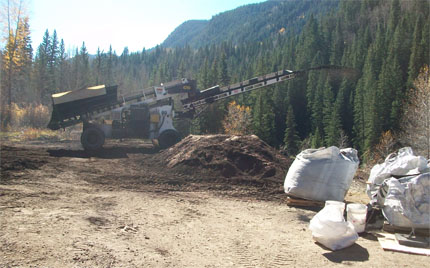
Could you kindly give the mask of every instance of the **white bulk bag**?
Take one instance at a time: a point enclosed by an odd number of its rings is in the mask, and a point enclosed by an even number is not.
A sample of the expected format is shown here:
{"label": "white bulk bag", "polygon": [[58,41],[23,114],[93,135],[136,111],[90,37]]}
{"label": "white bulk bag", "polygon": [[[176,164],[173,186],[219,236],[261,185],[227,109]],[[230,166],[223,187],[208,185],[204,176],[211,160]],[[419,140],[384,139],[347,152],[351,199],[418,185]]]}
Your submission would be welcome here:
{"label": "white bulk bag", "polygon": [[352,181],[359,164],[359,160],[357,156],[357,150],[350,148],[338,150],[340,149],[332,145],[332,147],[319,149],[308,149],[303,151],[298,155],[289,169],[284,182],[284,191],[290,196],[313,200],[322,201],[330,200],[343,201]]}
{"label": "white bulk bag", "polygon": [[326,205],[323,209],[314,216],[310,222],[309,227],[312,232],[312,236],[315,241],[323,245],[332,250],[338,250],[350,246],[355,243],[359,236],[355,230],[353,224],[350,222],[345,220],[343,216],[343,210],[341,207],[334,205]]}
{"label": "white bulk bag", "polygon": [[430,173],[426,173],[416,176],[409,177],[399,180],[392,178],[385,180],[384,185],[388,186],[387,193],[385,199],[379,198],[378,200],[383,202],[382,211],[384,216],[391,225],[402,227],[427,228],[430,226]]}
{"label": "white bulk bag", "polygon": [[409,147],[405,147],[400,149],[397,154],[393,153],[386,158],[384,163],[375,165],[371,170],[368,181],[367,189],[367,193],[370,199],[374,200],[380,185],[387,179],[393,176],[415,175],[429,171],[429,167],[427,165],[427,161],[424,157],[420,156],[415,156],[411,148]]}

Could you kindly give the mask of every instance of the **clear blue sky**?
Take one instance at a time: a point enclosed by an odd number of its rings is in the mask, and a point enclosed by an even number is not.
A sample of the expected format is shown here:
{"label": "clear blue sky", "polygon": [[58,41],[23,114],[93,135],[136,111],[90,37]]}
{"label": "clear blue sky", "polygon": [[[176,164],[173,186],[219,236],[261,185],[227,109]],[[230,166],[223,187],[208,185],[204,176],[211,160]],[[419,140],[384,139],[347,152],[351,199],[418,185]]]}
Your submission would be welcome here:
{"label": "clear blue sky", "polygon": [[174,29],[186,20],[201,19],[209,19],[213,16],[222,12],[233,9],[246,4],[264,2],[264,0],[150,0],[41,0],[32,0],[29,6],[31,35],[34,49],[41,43],[44,32],[48,29],[51,35],[56,28],[58,37],[64,39],[66,50],[71,50],[82,45],[83,40],[90,54],[95,54],[99,46],[101,50],[108,51],[110,43],[117,54],[121,54],[126,45],[130,51],[140,51],[144,48],[151,48],[163,42]]}

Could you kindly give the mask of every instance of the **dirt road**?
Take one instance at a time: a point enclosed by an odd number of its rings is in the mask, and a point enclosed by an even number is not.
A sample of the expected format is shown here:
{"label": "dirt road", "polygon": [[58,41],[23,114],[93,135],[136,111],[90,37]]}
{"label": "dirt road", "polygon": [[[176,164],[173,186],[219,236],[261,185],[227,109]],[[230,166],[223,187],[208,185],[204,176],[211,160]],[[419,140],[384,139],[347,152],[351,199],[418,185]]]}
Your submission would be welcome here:
{"label": "dirt road", "polygon": [[[428,265],[428,257],[382,251],[374,235],[365,234],[351,247],[333,252],[314,243],[308,228],[309,222],[316,212],[308,209],[287,207],[281,184],[277,186],[258,183],[249,179],[208,178],[172,172],[155,161],[157,153],[147,146],[132,144],[107,147],[103,153],[90,156],[83,152],[77,142],[39,143],[13,144],[3,143],[1,150],[0,217],[0,267],[330,267],[334,266],[363,267],[424,267]],[[346,200],[366,202],[362,184],[356,182]]]}

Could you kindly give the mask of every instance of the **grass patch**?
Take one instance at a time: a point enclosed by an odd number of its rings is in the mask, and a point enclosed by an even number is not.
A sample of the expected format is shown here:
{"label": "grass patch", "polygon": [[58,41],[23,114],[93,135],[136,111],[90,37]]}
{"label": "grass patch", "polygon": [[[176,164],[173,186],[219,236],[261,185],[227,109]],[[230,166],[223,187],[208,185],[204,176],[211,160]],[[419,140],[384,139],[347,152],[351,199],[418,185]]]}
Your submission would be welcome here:
{"label": "grass patch", "polygon": [[82,126],[76,126],[66,129],[65,131],[61,130],[55,131],[47,129],[42,129],[27,127],[29,128],[23,128],[19,130],[1,131],[0,134],[0,140],[5,141],[17,142],[24,141],[54,141],[75,140],[79,139],[81,131]]}

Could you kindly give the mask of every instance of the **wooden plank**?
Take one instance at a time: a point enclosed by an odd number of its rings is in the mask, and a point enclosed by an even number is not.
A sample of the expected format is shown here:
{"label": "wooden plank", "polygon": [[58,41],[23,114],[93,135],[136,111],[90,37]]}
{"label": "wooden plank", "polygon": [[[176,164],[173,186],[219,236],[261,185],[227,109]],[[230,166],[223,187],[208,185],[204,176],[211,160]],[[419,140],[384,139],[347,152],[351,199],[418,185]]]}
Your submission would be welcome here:
{"label": "wooden plank", "polygon": [[[400,227],[392,225],[386,222],[385,222],[383,226],[383,230],[390,233],[402,233],[407,234],[411,233],[412,229],[407,227]],[[414,230],[416,235],[430,237],[430,229],[428,228],[417,228]]]}
{"label": "wooden plank", "polygon": [[422,255],[429,256],[430,256],[430,249],[424,248],[420,248],[410,247],[402,245],[400,245],[396,239],[394,234],[387,233],[383,232],[378,232],[374,233],[377,237],[380,244],[383,249],[386,250],[405,253]]}
{"label": "wooden plank", "polygon": [[321,201],[310,200],[295,198],[291,197],[287,197],[287,205],[289,206],[308,207],[323,207],[325,202]]}

